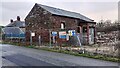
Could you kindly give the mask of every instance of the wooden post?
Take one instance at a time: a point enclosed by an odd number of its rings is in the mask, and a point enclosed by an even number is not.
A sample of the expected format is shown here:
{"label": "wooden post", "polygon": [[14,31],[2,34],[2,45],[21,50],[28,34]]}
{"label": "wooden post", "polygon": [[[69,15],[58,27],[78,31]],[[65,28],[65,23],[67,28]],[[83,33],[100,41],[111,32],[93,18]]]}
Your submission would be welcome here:
{"label": "wooden post", "polygon": [[39,42],[39,46],[41,46],[41,36],[40,34],[38,38]]}
{"label": "wooden post", "polygon": [[87,41],[88,43],[86,44],[89,44],[89,23],[87,23]]}
{"label": "wooden post", "polygon": [[49,45],[51,48],[51,30],[49,28]]}
{"label": "wooden post", "polygon": [[97,42],[96,35],[97,35],[96,32],[97,34],[96,30],[96,26],[95,25],[94,32],[94,41],[95,45]]}
{"label": "wooden post", "polygon": [[84,38],[83,37],[82,34],[83,36],[82,32],[83,34],[82,29],[82,24],[80,27],[80,40]]}
{"label": "wooden post", "polygon": [[82,32],[82,26],[79,26],[80,30],[80,35]]}

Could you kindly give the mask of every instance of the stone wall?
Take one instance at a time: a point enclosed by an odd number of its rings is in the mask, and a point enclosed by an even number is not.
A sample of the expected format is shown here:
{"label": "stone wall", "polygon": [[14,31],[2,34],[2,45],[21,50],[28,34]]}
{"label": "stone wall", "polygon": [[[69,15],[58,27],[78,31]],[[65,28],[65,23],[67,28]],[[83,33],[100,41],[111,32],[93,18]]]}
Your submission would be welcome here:
{"label": "stone wall", "polygon": [[40,7],[36,5],[35,5],[25,19],[26,25],[26,41],[28,41],[29,43],[30,39],[30,31],[33,32],[35,32],[35,36],[33,38],[33,42],[38,42],[38,38],[40,34],[42,42],[49,42],[49,33],[50,35],[49,30],[50,28],[51,30],[52,31],[58,31],[56,32],[60,31],[61,23],[62,22],[66,23],[65,24],[65,30],[68,29],[75,29],[76,31],[77,27],[77,19],[76,19],[65,17],[53,15],[47,11]]}

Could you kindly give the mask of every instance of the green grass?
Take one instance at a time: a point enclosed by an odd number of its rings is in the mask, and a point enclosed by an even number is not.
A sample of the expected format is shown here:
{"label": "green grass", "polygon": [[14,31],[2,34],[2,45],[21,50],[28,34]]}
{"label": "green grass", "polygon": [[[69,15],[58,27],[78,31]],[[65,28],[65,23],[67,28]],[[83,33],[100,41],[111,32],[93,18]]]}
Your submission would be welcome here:
{"label": "green grass", "polygon": [[25,47],[31,48],[35,48],[34,45],[30,45],[32,46],[27,46]]}
{"label": "green grass", "polygon": [[[54,48],[43,47],[39,48],[35,47],[35,45],[32,45],[28,46],[24,46],[24,47],[38,49],[52,52],[62,53],[76,56],[80,56],[90,58],[102,60],[116,62],[120,62],[120,59],[119,58],[109,57],[102,55],[97,55],[93,56],[95,55],[85,54],[87,53],[83,54],[80,54],[76,52],[64,50],[59,50],[57,47],[56,49]],[[18,43],[13,43],[5,42],[2,44],[8,44],[17,45],[21,45]]]}
{"label": "green grass", "polygon": [[90,58],[102,60],[116,62],[120,62],[120,59],[119,58],[107,57],[102,55],[98,55],[94,56],[89,54],[81,54],[68,51],[62,50],[57,50],[46,48],[39,48],[39,49],[48,51],[62,53],[76,56],[80,56]]}

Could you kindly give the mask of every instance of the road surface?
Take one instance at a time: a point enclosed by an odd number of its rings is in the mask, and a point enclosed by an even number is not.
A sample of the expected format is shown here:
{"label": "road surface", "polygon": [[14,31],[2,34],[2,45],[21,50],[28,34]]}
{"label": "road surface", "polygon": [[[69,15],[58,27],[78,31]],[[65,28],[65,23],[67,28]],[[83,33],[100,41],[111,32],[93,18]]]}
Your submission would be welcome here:
{"label": "road surface", "polygon": [[118,63],[106,61],[94,59],[82,57],[69,55],[67,54],[58,53],[52,52],[41,50],[34,49],[30,48],[28,48],[17,46],[6,44],[0,44],[0,47],[2,47],[2,49],[0,49],[0,52],[2,52],[2,66],[49,66],[47,67],[52,66],[72,66],[70,67],[75,66],[83,66],[87,68],[91,67],[91,68],[95,67],[96,68],[95,66],[99,66],[101,68],[101,67],[106,68],[119,68],[115,66],[118,66]]}

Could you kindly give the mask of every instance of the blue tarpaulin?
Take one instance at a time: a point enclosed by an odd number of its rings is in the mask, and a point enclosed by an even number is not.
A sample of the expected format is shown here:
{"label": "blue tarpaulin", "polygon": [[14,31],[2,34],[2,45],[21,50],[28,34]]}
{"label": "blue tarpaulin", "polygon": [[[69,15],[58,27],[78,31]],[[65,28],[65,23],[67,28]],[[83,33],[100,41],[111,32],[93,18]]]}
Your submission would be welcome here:
{"label": "blue tarpaulin", "polygon": [[6,37],[18,38],[25,38],[25,34],[5,34]]}
{"label": "blue tarpaulin", "polygon": [[25,32],[23,32],[20,28],[16,27],[5,27],[4,29],[3,27],[3,32],[6,38],[25,38]]}

